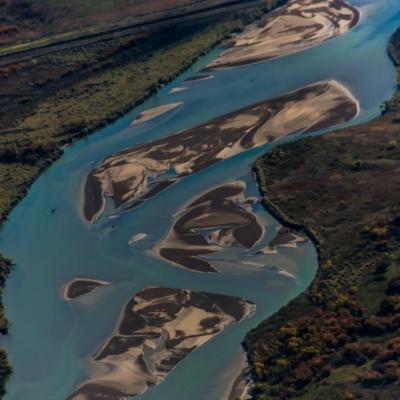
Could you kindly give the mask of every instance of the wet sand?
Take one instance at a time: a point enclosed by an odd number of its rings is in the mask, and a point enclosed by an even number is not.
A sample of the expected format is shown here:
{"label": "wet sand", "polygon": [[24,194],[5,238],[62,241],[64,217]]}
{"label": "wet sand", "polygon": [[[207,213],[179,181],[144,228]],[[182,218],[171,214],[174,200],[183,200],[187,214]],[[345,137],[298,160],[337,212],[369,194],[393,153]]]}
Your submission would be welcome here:
{"label": "wet sand", "polygon": [[127,304],[114,333],[104,345],[93,357],[94,374],[71,395],[67,400],[93,400],[98,399],[119,400],[127,396],[139,395],[152,386],[160,384],[177,364],[189,354],[228,326],[238,322],[254,312],[254,305],[242,299],[216,294],[158,287],[148,287],[136,294]]}
{"label": "wet sand", "polygon": [[81,278],[77,278],[72,280],[66,284],[63,291],[63,295],[64,299],[68,300],[72,300],[82,296],[91,292],[97,288],[97,287],[102,286],[109,285],[109,282],[92,279]]}
{"label": "wet sand", "polygon": [[244,192],[247,186],[241,181],[236,181],[218,187],[200,196],[188,205],[179,211],[176,220],[166,236],[154,250],[157,255],[169,262],[198,272],[217,272],[210,260],[206,260],[200,256],[212,253],[234,246],[240,246],[246,249],[251,249],[264,235],[264,228],[252,211],[249,199],[245,199]]}
{"label": "wet sand", "polygon": [[308,241],[308,237],[302,233],[286,227],[282,227],[277,231],[276,235],[272,240],[269,245],[272,249],[277,246],[282,246],[295,245],[299,243],[304,243]]}
{"label": "wet sand", "polygon": [[226,388],[226,392],[221,398],[221,400],[251,400],[250,392],[253,387],[253,383],[251,377],[250,371],[250,367],[247,359],[247,355],[246,351],[242,347],[242,351],[239,359],[234,360],[226,370],[227,372],[234,371],[234,373],[231,379],[231,384]]}
{"label": "wet sand", "polygon": [[145,233],[140,233],[133,235],[129,241],[128,244],[131,245],[138,242],[143,240],[147,238],[147,234]]}
{"label": "wet sand", "polygon": [[189,83],[206,80],[212,79],[215,77],[212,75],[197,75],[199,76],[194,76],[187,79],[182,82],[184,83]]}
{"label": "wet sand", "polygon": [[169,94],[172,94],[181,92],[185,91],[189,89],[188,87],[174,87],[176,88],[172,88],[169,92]]}
{"label": "wet sand", "polygon": [[184,176],[197,172],[217,162],[252,148],[263,145],[291,134],[302,134],[331,126],[348,121],[355,117],[359,111],[358,102],[345,87],[335,81],[324,81],[307,86],[274,99],[258,103],[215,119],[197,127],[148,143],[136,146],[112,155],[103,160],[87,177],[83,191],[83,215],[87,221],[94,222],[103,211],[105,203],[105,196],[111,197],[116,209],[124,210],[138,206],[147,199],[166,189]]}
{"label": "wet sand", "polygon": [[148,110],[146,110],[140,113],[136,119],[131,123],[131,126],[143,123],[153,119],[170,111],[182,105],[184,103],[182,102],[176,102],[158,106]]}
{"label": "wet sand", "polygon": [[250,25],[240,34],[230,40],[226,45],[226,50],[215,60],[207,66],[206,70],[221,68],[231,68],[280,57],[295,53],[323,42],[346,32],[357,24],[360,18],[360,14],[358,10],[342,0],[292,0],[278,10],[268,14],[258,22]]}

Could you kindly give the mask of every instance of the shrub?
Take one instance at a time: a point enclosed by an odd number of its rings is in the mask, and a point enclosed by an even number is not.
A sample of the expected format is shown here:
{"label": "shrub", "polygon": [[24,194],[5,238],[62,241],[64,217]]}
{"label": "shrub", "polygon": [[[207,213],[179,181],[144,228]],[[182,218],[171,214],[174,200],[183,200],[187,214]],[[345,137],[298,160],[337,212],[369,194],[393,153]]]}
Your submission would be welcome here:
{"label": "shrub", "polygon": [[380,318],[375,316],[369,316],[363,320],[363,324],[362,329],[363,333],[369,335],[374,335],[384,333],[386,329],[382,322]]}
{"label": "shrub", "polygon": [[369,371],[360,376],[360,382],[361,382],[363,386],[368,386],[366,387],[377,385],[383,382],[383,378],[381,374],[377,371]]}
{"label": "shrub", "polygon": [[294,372],[294,383],[297,389],[303,388],[305,386],[312,380],[313,376],[314,375],[312,370],[308,367],[306,363],[301,363],[296,369]]}
{"label": "shrub", "polygon": [[400,312],[400,296],[387,296],[382,302],[380,306],[380,310],[379,314],[382,315],[386,315],[395,314]]}
{"label": "shrub", "polygon": [[308,346],[304,348],[303,348],[301,352],[301,357],[304,359],[310,359],[316,356],[319,356],[320,352],[316,347],[312,346]]}
{"label": "shrub", "polygon": [[388,236],[389,232],[388,227],[386,226],[377,226],[370,228],[369,233],[369,234],[371,237],[376,239],[385,238]]}
{"label": "shrub", "polygon": [[396,277],[389,281],[387,292],[389,295],[400,295],[400,276]]}

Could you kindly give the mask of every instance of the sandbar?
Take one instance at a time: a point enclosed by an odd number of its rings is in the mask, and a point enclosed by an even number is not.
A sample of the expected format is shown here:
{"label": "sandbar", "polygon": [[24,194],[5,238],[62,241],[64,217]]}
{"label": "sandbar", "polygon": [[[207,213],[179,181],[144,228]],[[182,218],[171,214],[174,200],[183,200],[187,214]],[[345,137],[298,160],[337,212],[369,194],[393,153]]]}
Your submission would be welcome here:
{"label": "sandbar", "polygon": [[289,55],[314,46],[333,38],[346,32],[356,25],[360,19],[360,11],[342,0],[291,0],[284,6],[268,14],[259,21],[250,25],[241,33],[231,39],[225,46],[226,50],[221,53],[219,57],[207,66],[205,70],[237,67],[261,61]]}
{"label": "sandbar", "polygon": [[111,198],[116,209],[124,210],[133,208],[164,190],[186,176],[201,170],[221,160],[228,158],[252,148],[274,141],[291,134],[303,134],[336,125],[351,120],[359,113],[359,105],[348,89],[336,81],[330,80],[309,85],[274,99],[257,103],[215,119],[196,127],[147,143],[136,146],[111,155],[99,163],[89,174],[83,187],[83,215],[88,222],[94,222],[104,210],[106,196]]}
{"label": "sandbar", "polygon": [[197,272],[217,272],[210,259],[203,259],[202,255],[211,254],[230,247],[239,246],[247,250],[251,249],[264,235],[264,227],[253,212],[244,194],[247,185],[242,181],[235,181],[217,187],[196,198],[189,204],[179,211],[176,219],[168,233],[153,250],[157,255],[167,261],[176,265],[190,269]]}
{"label": "sandbar", "polygon": [[63,292],[63,296],[65,300],[73,300],[89,293],[96,289],[97,287],[102,286],[108,285],[111,283],[104,281],[99,280],[84,278],[76,278],[68,282],[64,287]]}
{"label": "sandbar", "polygon": [[167,376],[186,356],[220,332],[226,327],[238,322],[252,314],[255,309],[254,304],[242,299],[224,295],[160,287],[148,287],[135,294],[125,307],[123,311],[114,333],[92,358],[95,372],[67,400],[93,400],[97,399],[120,400],[125,397],[138,395],[146,391],[149,387],[160,384]]}
{"label": "sandbar", "polygon": [[131,126],[137,125],[153,119],[170,111],[182,105],[184,103],[182,102],[178,102],[174,103],[171,103],[158,106],[144,111],[140,113],[137,117],[131,124]]}

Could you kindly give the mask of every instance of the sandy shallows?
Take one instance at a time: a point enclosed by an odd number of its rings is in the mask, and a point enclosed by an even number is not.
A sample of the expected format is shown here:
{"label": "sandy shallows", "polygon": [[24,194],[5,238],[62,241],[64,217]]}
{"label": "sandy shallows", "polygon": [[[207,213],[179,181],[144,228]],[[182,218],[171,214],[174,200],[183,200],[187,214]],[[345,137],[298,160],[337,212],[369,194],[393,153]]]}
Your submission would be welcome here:
{"label": "sandy shallows", "polygon": [[158,255],[169,262],[193,270],[201,272],[217,272],[210,260],[203,259],[201,255],[213,253],[234,246],[241,246],[245,249],[250,249],[264,236],[264,229],[251,209],[251,200],[245,198],[244,193],[246,187],[244,182],[236,181],[218,187],[200,196],[188,205],[179,211],[177,218],[167,235],[154,250]]}
{"label": "sandy shallows", "polygon": [[245,300],[228,296],[180,289],[173,289],[158,287],[148,287],[136,294],[126,305],[114,334],[94,356],[93,361],[95,371],[92,377],[81,385],[68,399],[73,400],[93,400],[97,399],[120,400],[127,396],[139,395],[149,388],[162,382],[173,368],[189,354],[228,326],[241,320],[254,312],[254,305]]}
{"label": "sandy shallows", "polygon": [[277,232],[276,236],[274,238],[270,243],[270,247],[296,245],[300,243],[305,243],[308,239],[306,235],[301,232],[296,231],[290,228],[285,227],[281,227]]}
{"label": "sandy shallows", "polygon": [[212,75],[197,75],[199,76],[194,76],[189,78],[184,81],[184,83],[189,83],[201,81],[206,80],[212,79],[215,77]]}
{"label": "sandy shallows", "polygon": [[264,60],[285,56],[316,45],[346,32],[359,22],[359,11],[342,0],[292,0],[281,8],[267,15],[260,21],[249,26],[226,45],[226,50],[214,61],[208,65],[207,69],[235,67]]}
{"label": "sandy shallows", "polygon": [[262,145],[290,134],[299,134],[317,130],[350,120],[357,115],[359,107],[357,102],[348,90],[336,81],[325,81],[307,86],[274,99],[255,104],[210,121],[200,126],[148,143],[131,148],[109,156],[90,172],[86,180],[83,191],[83,214],[87,221],[94,222],[104,209],[106,195],[111,197],[117,210],[132,208],[169,187],[179,179],[209,166],[220,160],[225,159],[257,146]]}
{"label": "sandy shallows", "polygon": [[135,125],[140,124],[153,119],[166,113],[184,104],[182,103],[184,102],[176,102],[158,106],[144,111],[139,114],[137,118],[133,121],[131,125]]}
{"label": "sandy shallows", "polygon": [[99,280],[83,278],[75,278],[66,284],[64,288],[63,293],[64,299],[68,300],[72,300],[84,295],[96,289],[97,287],[102,286],[109,285],[109,282]]}

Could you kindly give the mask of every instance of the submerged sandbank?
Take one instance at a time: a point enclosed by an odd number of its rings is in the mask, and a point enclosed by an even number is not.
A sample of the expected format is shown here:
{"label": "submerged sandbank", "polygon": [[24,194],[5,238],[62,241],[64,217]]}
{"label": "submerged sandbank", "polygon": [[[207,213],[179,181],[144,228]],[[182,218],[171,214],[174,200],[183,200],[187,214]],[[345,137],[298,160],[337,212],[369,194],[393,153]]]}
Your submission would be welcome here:
{"label": "submerged sandbank", "polygon": [[163,105],[158,106],[144,111],[140,113],[137,117],[131,124],[131,126],[143,123],[153,119],[166,113],[182,105],[184,103],[182,102],[174,102],[176,103],[171,103]]}
{"label": "submerged sandbank", "polygon": [[103,286],[111,284],[108,282],[94,279],[82,278],[75,278],[69,282],[65,285],[63,291],[63,295],[64,299],[68,300],[72,300],[87,294],[91,292],[100,286]]}

